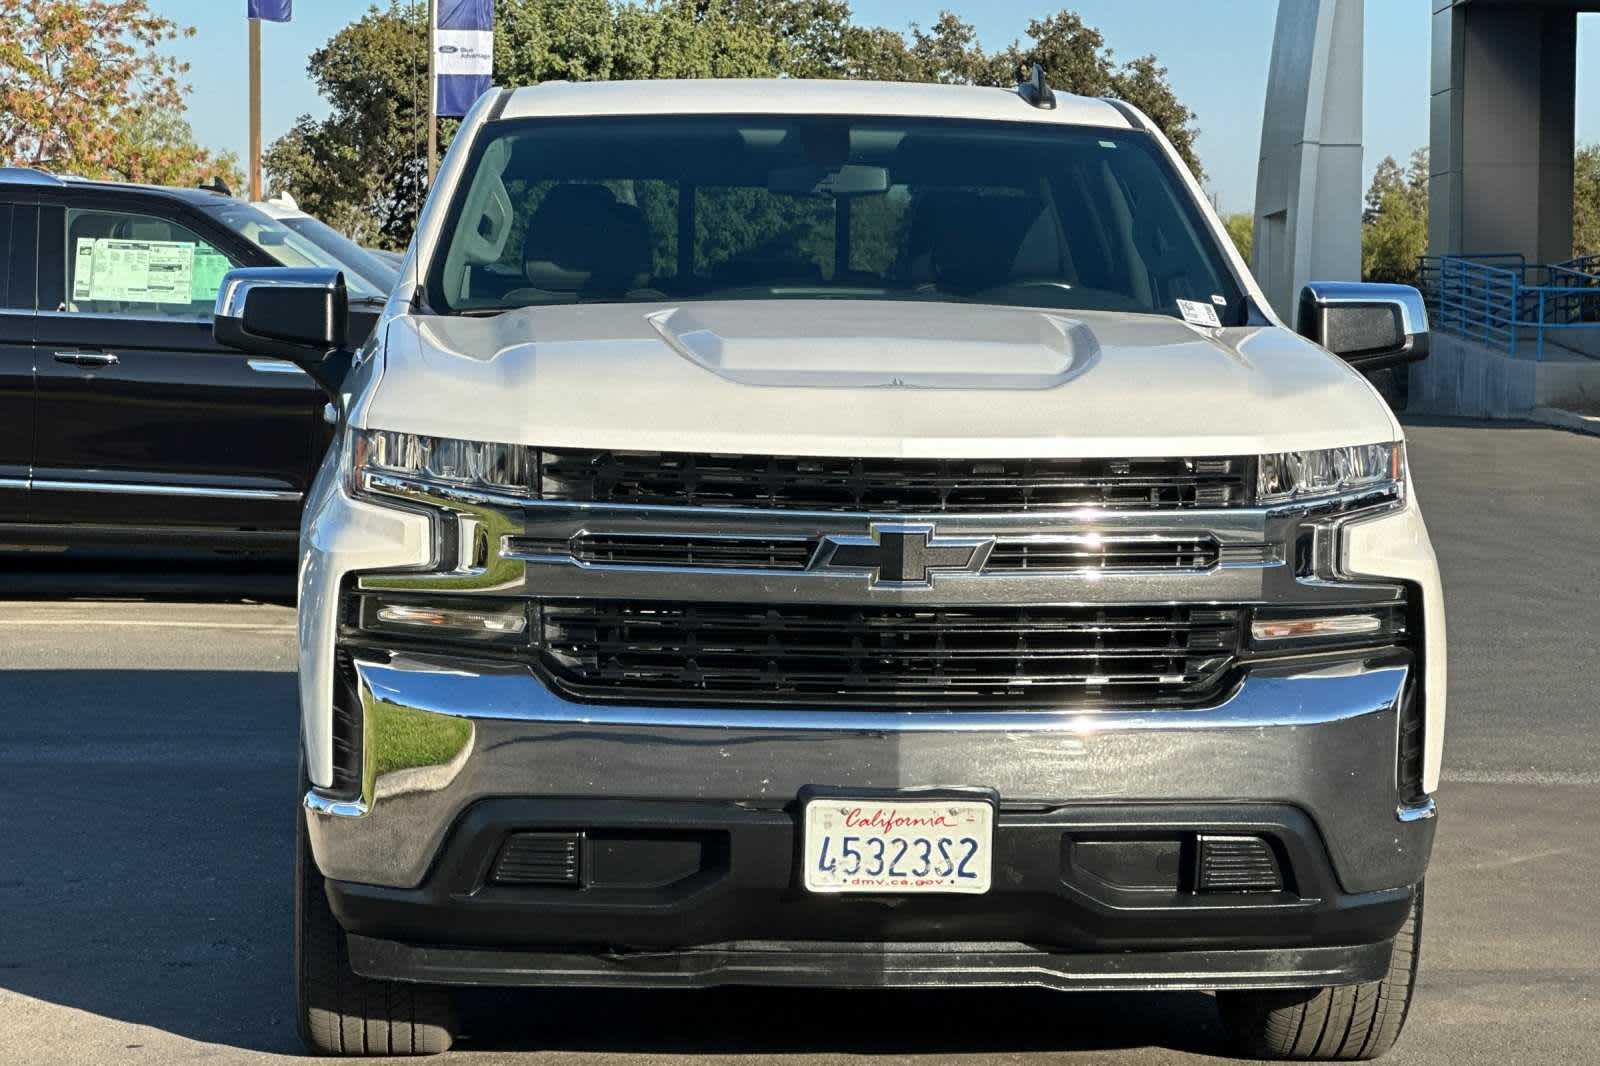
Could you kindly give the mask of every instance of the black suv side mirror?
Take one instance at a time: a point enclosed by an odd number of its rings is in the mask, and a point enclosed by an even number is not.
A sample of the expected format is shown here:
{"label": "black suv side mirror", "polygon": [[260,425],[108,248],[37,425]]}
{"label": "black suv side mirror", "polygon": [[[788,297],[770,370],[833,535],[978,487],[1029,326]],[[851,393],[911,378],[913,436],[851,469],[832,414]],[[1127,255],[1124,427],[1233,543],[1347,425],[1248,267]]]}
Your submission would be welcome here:
{"label": "black suv side mirror", "polygon": [[302,268],[245,268],[227,272],[219,289],[212,330],[217,343],[247,352],[285,359],[306,371],[336,401],[354,355],[348,344],[349,301],[343,276],[338,270]]}
{"label": "black suv side mirror", "polygon": [[1429,327],[1426,306],[1417,288],[1389,283],[1310,283],[1301,292],[1298,315],[1298,332],[1349,362],[1354,368],[1369,371],[1425,359],[1430,351]]}

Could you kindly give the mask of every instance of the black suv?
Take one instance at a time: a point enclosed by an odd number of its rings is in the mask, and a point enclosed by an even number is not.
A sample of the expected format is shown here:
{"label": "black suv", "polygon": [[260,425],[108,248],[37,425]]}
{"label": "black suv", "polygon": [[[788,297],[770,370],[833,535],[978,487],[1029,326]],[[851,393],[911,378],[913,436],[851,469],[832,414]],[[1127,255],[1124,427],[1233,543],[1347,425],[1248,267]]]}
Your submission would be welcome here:
{"label": "black suv", "polygon": [[134,546],[292,554],[304,496],[332,434],[322,415],[325,397],[308,376],[288,362],[246,355],[212,340],[213,306],[223,276],[233,267],[296,266],[336,267],[344,271],[352,300],[351,335],[363,340],[375,321],[392,278],[370,278],[248,204],[207,189],[177,189],[86,181],[19,169],[0,169],[0,543],[130,548]]}

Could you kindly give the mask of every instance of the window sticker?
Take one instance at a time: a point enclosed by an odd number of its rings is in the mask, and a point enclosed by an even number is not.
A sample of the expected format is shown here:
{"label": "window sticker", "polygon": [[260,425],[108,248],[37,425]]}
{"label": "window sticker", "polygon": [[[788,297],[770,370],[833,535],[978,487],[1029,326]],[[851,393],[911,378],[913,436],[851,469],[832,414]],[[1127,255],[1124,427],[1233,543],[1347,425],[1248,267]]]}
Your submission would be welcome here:
{"label": "window sticker", "polygon": [[79,238],[76,253],[76,268],[72,299],[129,303],[189,305],[192,301],[196,245],[191,242],[138,241],[98,238]]}
{"label": "window sticker", "polygon": [[214,301],[220,288],[225,274],[233,267],[226,256],[206,247],[197,247],[195,251],[193,274],[191,288],[191,298],[193,302]]}
{"label": "window sticker", "polygon": [[1222,324],[1215,308],[1209,303],[1178,299],[1176,303],[1185,321],[1194,325],[1210,328],[1221,328]]}

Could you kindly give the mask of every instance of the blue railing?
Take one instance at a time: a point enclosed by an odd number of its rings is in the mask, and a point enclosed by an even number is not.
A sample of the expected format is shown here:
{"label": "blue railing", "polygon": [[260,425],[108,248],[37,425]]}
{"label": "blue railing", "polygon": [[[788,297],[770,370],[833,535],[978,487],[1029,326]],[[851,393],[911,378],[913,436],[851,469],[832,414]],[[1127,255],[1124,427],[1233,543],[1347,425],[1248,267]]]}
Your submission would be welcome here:
{"label": "blue railing", "polygon": [[1434,327],[1503,350],[1514,357],[1531,350],[1534,360],[1544,360],[1547,340],[1553,331],[1592,330],[1584,337],[1569,334],[1567,343],[1600,349],[1600,257],[1585,257],[1554,265],[1529,264],[1518,254],[1483,254],[1424,258],[1419,259],[1419,285],[1425,297]]}

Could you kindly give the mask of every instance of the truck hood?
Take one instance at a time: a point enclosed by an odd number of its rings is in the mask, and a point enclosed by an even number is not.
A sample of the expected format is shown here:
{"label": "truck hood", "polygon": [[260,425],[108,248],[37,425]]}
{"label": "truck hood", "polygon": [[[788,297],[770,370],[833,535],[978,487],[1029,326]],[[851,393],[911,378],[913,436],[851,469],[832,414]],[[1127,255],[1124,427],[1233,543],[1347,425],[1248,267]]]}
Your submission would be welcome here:
{"label": "truck hood", "polygon": [[355,424],[435,435],[572,448],[941,458],[1248,454],[1397,440],[1399,427],[1373,389],[1338,359],[1279,326],[1209,330],[1163,316],[1037,310],[948,303],[807,300],[561,306],[520,310],[483,318],[400,315],[388,322],[382,376],[355,411]]}

